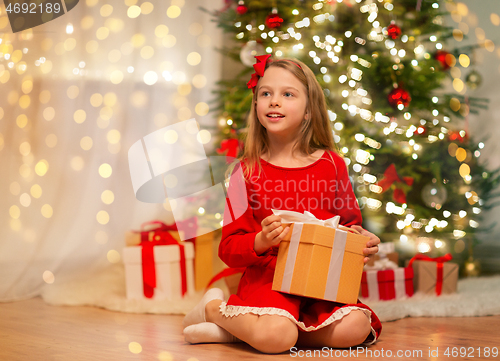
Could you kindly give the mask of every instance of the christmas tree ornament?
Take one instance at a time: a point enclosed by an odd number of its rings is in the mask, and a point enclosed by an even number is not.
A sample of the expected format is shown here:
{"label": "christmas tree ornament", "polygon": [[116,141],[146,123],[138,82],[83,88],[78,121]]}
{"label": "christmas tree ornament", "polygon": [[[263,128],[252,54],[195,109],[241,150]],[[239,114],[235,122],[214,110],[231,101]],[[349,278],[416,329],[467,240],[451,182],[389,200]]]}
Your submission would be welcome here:
{"label": "christmas tree ornament", "polygon": [[439,50],[434,54],[434,58],[438,61],[439,61],[441,65],[443,70],[448,70],[450,67],[451,59],[452,55],[448,52],[443,50]]}
{"label": "christmas tree ornament", "polygon": [[421,125],[414,131],[414,135],[425,135],[427,132],[427,128]]}
{"label": "christmas tree ornament", "polygon": [[442,185],[438,184],[437,183],[436,179],[433,179],[433,182],[428,184],[423,187],[421,193],[422,199],[427,206],[433,208],[440,209],[447,199],[447,192],[446,188]]}
{"label": "christmas tree ornament", "polygon": [[468,134],[463,130],[459,130],[461,131],[450,131],[448,132],[450,141],[458,141],[461,143],[468,139]]}
{"label": "christmas tree ornament", "polygon": [[469,88],[473,90],[480,86],[482,82],[482,77],[480,73],[475,70],[472,70],[466,77],[466,83]]}
{"label": "christmas tree ornament", "polygon": [[282,24],[284,20],[279,16],[277,8],[273,8],[272,13],[267,16],[265,20],[265,22],[266,26],[272,29],[279,28]]}
{"label": "christmas tree ornament", "polygon": [[396,25],[394,21],[392,21],[390,25],[387,28],[387,34],[390,38],[394,40],[400,37],[400,36],[402,32],[400,28]]}
{"label": "christmas tree ornament", "polygon": [[240,0],[236,9],[236,11],[239,15],[243,15],[248,11],[248,7],[245,4],[243,0]]}
{"label": "christmas tree ornament", "polygon": [[481,271],[481,266],[479,261],[471,256],[470,256],[464,265],[464,275],[467,277],[478,277]]}
{"label": "christmas tree ornament", "polygon": [[252,67],[255,62],[255,56],[261,55],[265,54],[265,49],[263,45],[254,40],[250,40],[243,46],[240,52],[240,58],[243,64],[248,67]]}
{"label": "christmas tree ornament", "polygon": [[397,172],[394,164],[392,164],[384,171],[384,178],[379,181],[378,184],[382,189],[382,193],[386,191],[394,184],[393,199],[397,202],[402,204],[406,203],[406,193],[404,188],[409,188],[405,186],[412,186],[414,179],[411,177],[401,177]]}
{"label": "christmas tree ornament", "polygon": [[394,89],[394,90],[390,92],[387,98],[390,105],[394,107],[396,107],[401,104],[405,107],[407,107],[411,101],[411,97],[409,93],[405,90],[399,87]]}
{"label": "christmas tree ornament", "polygon": [[237,139],[234,138],[230,139],[226,139],[221,141],[221,147],[216,150],[218,154],[224,154],[224,152],[227,157],[230,157],[235,158],[242,147],[242,142]]}

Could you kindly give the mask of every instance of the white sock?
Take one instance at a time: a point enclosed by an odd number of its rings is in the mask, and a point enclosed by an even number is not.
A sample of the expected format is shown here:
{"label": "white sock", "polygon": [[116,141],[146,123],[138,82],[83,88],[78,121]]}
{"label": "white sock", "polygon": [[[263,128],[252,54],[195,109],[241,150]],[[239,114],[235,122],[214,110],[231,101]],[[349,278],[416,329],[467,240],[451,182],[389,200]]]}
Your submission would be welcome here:
{"label": "white sock", "polygon": [[202,323],[196,324],[186,327],[183,332],[185,337],[186,341],[192,344],[201,343],[225,343],[242,342],[234,336],[224,329],[220,327],[214,323],[208,322],[204,322]]}
{"label": "white sock", "polygon": [[197,324],[199,323],[206,322],[205,313],[205,308],[206,304],[212,300],[217,299],[224,300],[224,294],[222,290],[218,288],[212,288],[207,291],[201,300],[185,317],[183,321],[183,327],[185,328],[191,325]]}

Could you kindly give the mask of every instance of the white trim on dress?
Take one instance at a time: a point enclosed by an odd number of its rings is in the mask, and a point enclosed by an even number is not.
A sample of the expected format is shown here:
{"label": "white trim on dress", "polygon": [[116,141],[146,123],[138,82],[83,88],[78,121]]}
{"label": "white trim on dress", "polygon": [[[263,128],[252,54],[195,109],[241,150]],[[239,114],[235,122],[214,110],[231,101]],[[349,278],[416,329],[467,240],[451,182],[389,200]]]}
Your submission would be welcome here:
{"label": "white trim on dress", "polygon": [[[230,317],[251,313],[259,316],[266,315],[276,315],[286,317],[296,324],[300,329],[307,332],[316,331],[331,324],[347,315],[353,310],[361,310],[368,318],[371,324],[371,311],[367,309],[355,306],[350,306],[342,307],[337,310],[324,321],[324,322],[317,326],[306,326],[303,322],[298,320],[291,314],[287,311],[279,308],[271,307],[253,307],[245,306],[227,305],[227,303],[223,301],[219,307],[219,309],[223,316]],[[371,336],[373,336],[373,340],[365,342],[362,345],[372,345],[377,339],[375,330],[371,326]]]}

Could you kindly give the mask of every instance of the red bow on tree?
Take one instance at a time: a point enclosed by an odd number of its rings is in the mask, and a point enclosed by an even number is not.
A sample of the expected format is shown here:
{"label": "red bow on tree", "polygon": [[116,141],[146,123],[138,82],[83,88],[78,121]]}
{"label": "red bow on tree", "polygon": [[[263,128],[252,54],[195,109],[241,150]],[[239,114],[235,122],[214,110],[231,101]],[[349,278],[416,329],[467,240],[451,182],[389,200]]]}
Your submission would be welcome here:
{"label": "red bow on tree", "polygon": [[403,184],[412,185],[414,179],[411,177],[402,177],[402,178],[398,175],[394,164],[391,164],[384,173],[384,178],[377,184],[382,188],[382,192],[384,192],[395,182],[395,187],[393,195],[394,200],[399,203],[406,203],[406,195],[402,187]]}
{"label": "red bow on tree", "polygon": [[247,87],[253,91],[251,92],[255,92],[255,88],[258,82],[259,78],[263,76],[264,74],[265,68],[268,61],[268,60],[271,56],[272,55],[269,54],[265,55],[255,56],[256,60],[257,58],[257,63],[253,65],[254,70],[255,68],[255,73],[252,74],[251,78],[247,84]]}
{"label": "red bow on tree", "polygon": [[241,142],[237,139],[233,138],[231,139],[226,139],[221,141],[221,147],[217,149],[217,153],[222,154],[227,151],[226,156],[229,157],[236,158],[236,157],[241,146]]}

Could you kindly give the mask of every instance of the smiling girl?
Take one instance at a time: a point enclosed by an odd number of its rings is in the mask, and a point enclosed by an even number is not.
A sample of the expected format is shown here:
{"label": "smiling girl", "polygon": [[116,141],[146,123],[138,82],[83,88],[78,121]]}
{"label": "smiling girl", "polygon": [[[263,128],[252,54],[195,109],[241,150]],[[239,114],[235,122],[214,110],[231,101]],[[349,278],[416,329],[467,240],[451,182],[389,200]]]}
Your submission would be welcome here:
{"label": "smiling girl", "polygon": [[[278,353],[286,351],[296,345],[306,347],[335,347],[342,348],[375,342],[381,331],[381,325],[376,315],[364,303],[345,304],[302,297],[273,291],[272,284],[279,244],[290,229],[281,225],[281,218],[273,214],[271,208],[285,209],[302,213],[307,210],[320,219],[327,219],[339,214],[341,225],[350,226],[369,238],[365,250],[365,262],[378,251],[379,238],[361,227],[361,214],[350,183],[345,162],[335,151],[332,132],[322,89],[311,70],[300,61],[289,59],[271,60],[268,55],[257,57],[256,71],[247,85],[254,91],[253,103],[248,120],[248,132],[241,161],[248,198],[248,206],[242,216],[231,222],[228,209],[225,213],[219,256],[229,267],[246,267],[237,292],[226,303],[221,289],[210,289],[197,306],[184,319],[185,340],[191,343],[244,341],[264,353]],[[308,183],[303,180],[314,179],[316,187]],[[326,186],[335,180],[336,187]]]}

